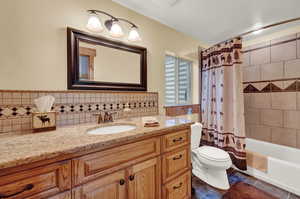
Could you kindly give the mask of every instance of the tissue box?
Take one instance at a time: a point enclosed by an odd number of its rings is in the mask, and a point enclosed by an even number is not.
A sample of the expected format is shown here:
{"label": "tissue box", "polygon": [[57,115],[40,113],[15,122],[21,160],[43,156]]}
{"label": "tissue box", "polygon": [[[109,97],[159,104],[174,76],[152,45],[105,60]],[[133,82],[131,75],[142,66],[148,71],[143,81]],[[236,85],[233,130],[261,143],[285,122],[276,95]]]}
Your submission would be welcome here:
{"label": "tissue box", "polygon": [[33,113],[32,114],[32,123],[33,131],[36,132],[41,132],[55,130],[56,128],[56,112],[35,112]]}

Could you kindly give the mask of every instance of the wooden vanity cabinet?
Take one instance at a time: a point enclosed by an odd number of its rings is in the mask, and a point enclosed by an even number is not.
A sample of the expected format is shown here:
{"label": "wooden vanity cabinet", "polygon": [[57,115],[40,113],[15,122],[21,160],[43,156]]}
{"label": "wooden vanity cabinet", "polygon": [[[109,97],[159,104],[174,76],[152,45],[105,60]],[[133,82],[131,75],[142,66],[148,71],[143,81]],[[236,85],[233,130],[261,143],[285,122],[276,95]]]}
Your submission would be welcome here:
{"label": "wooden vanity cabinet", "polygon": [[159,157],[157,158],[151,159],[135,165],[129,168],[128,171],[128,199],[153,199],[151,198],[160,199],[161,197],[161,172],[160,159]]}
{"label": "wooden vanity cabinet", "polygon": [[186,173],[180,176],[169,182],[163,186],[163,199],[189,199],[191,196],[191,172],[186,172]]}
{"label": "wooden vanity cabinet", "polygon": [[163,166],[162,173],[162,178],[163,182],[166,182],[170,180],[176,175],[179,173],[182,173],[183,171],[187,171],[190,167],[191,162],[190,157],[190,151],[188,147],[183,147],[167,153],[163,155],[162,160],[162,168]]}
{"label": "wooden vanity cabinet", "polygon": [[166,131],[154,136],[96,152],[95,151],[77,154],[67,160],[56,162],[50,164],[48,159],[46,165],[33,166],[22,169],[17,168],[15,173],[9,173],[8,175],[0,176],[0,199],[40,199],[44,198],[53,199],[190,199],[191,195],[191,175],[190,152],[190,130],[188,126],[176,131]]}
{"label": "wooden vanity cabinet", "polygon": [[[72,197],[71,195],[71,191],[67,191],[67,192],[62,193],[49,198],[50,199],[71,199]],[[34,199],[33,197],[32,199]]]}
{"label": "wooden vanity cabinet", "polygon": [[73,186],[76,186],[92,180],[102,176],[130,166],[134,164],[160,155],[160,137],[155,137],[144,140],[123,145],[119,146],[113,148],[90,154],[79,157],[72,160],[72,168]]}
{"label": "wooden vanity cabinet", "polygon": [[162,148],[163,152],[168,152],[183,146],[187,146],[190,142],[190,136],[189,129],[184,129],[186,130],[182,130],[167,134],[163,136],[162,137]]}
{"label": "wooden vanity cabinet", "polygon": [[191,199],[191,170],[190,135],[190,128],[182,130],[166,134],[167,135],[162,136],[162,195],[162,199]]}
{"label": "wooden vanity cabinet", "polygon": [[126,199],[127,197],[126,186],[126,174],[125,170],[120,170],[120,171],[110,174],[82,185],[72,190],[72,198],[75,199],[94,199],[98,198],[117,199]]}
{"label": "wooden vanity cabinet", "polygon": [[[48,198],[53,195],[58,194],[71,189],[71,161],[63,161],[48,165],[39,167],[29,170],[19,172],[3,176],[0,177],[0,199],[8,198],[11,199],[37,199]],[[65,198],[58,196],[52,199],[61,198]]]}
{"label": "wooden vanity cabinet", "polygon": [[98,198],[113,199],[159,199],[161,194],[160,189],[161,186],[160,181],[160,158],[154,158],[149,160],[139,163],[128,168],[127,169],[118,171],[104,176],[82,185],[74,189],[72,194],[74,199],[94,199]]}

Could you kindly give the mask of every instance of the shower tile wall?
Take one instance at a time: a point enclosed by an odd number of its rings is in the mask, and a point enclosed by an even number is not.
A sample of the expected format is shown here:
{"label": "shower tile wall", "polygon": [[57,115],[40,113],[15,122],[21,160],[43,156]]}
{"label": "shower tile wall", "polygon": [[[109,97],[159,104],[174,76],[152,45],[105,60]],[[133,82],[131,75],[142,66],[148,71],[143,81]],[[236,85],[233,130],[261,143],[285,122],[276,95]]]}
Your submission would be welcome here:
{"label": "shower tile wall", "polygon": [[[117,92],[83,91],[8,91],[0,90],[0,135],[9,133],[12,134],[19,134],[30,133],[32,130],[32,112],[36,111],[36,108],[34,104],[34,99],[46,95],[51,95],[55,97],[55,103],[52,108],[52,111],[57,111],[57,125],[61,126],[78,124],[96,122],[96,117],[92,115],[101,111],[113,111],[118,113],[114,115],[115,119],[130,116],[139,116],[158,115],[158,93],[144,92]],[[129,107],[132,111],[128,114],[124,115],[122,111],[125,107]]]}
{"label": "shower tile wall", "polygon": [[246,130],[247,137],[283,145],[300,148],[300,33],[287,36],[244,48],[244,59],[243,66],[244,88],[245,110]]}

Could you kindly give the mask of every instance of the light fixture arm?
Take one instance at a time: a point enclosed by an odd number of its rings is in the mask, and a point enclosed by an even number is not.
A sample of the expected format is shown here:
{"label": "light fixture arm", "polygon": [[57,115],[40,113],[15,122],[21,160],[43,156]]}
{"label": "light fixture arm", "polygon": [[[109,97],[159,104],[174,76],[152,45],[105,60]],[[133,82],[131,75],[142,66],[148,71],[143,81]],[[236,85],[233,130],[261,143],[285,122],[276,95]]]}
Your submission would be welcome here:
{"label": "light fixture arm", "polygon": [[87,12],[91,14],[95,14],[100,13],[105,15],[111,17],[113,21],[123,21],[131,25],[132,27],[137,28],[137,26],[135,24],[128,20],[123,18],[119,18],[115,17],[108,13],[100,10],[87,10]]}
{"label": "light fixture arm", "polygon": [[138,28],[135,24],[130,21],[126,19],[121,18],[117,18],[118,20],[126,22],[132,26],[132,27],[137,28]]}
{"label": "light fixture arm", "polygon": [[117,21],[118,19],[110,14],[106,12],[98,10],[87,10],[87,12],[91,14],[95,14],[100,13],[110,17],[115,20]]}

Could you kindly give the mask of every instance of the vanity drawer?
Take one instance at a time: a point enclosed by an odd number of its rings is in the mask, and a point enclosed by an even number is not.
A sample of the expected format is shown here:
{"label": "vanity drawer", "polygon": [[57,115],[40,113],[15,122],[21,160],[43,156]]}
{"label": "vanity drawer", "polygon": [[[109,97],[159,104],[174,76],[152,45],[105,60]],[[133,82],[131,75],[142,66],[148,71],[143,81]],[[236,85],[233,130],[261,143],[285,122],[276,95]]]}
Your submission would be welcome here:
{"label": "vanity drawer", "polygon": [[46,198],[62,192],[71,188],[71,161],[65,161],[53,164],[32,169],[29,171],[24,171],[9,175],[0,177],[0,198],[18,199],[31,198],[33,199]]}
{"label": "vanity drawer", "polygon": [[163,198],[166,199],[189,199],[191,196],[191,172],[189,171],[187,172],[175,179],[163,186]]}
{"label": "vanity drawer", "polygon": [[190,154],[190,148],[188,147],[184,147],[186,148],[181,148],[171,152],[163,155],[162,164],[163,168],[162,172],[163,182],[165,182],[169,180],[173,177],[177,175],[178,173],[183,171],[186,170],[191,167]]}
{"label": "vanity drawer", "polygon": [[159,155],[160,153],[160,138],[158,137],[120,146],[94,153],[77,158],[72,160],[73,182],[74,185],[78,185],[96,178],[103,175],[108,174],[120,169],[136,163]]}
{"label": "vanity drawer", "polygon": [[163,136],[162,141],[162,148],[164,152],[170,151],[179,147],[181,147],[190,143],[190,130],[188,129],[184,130],[182,130],[177,132],[171,133]]}

